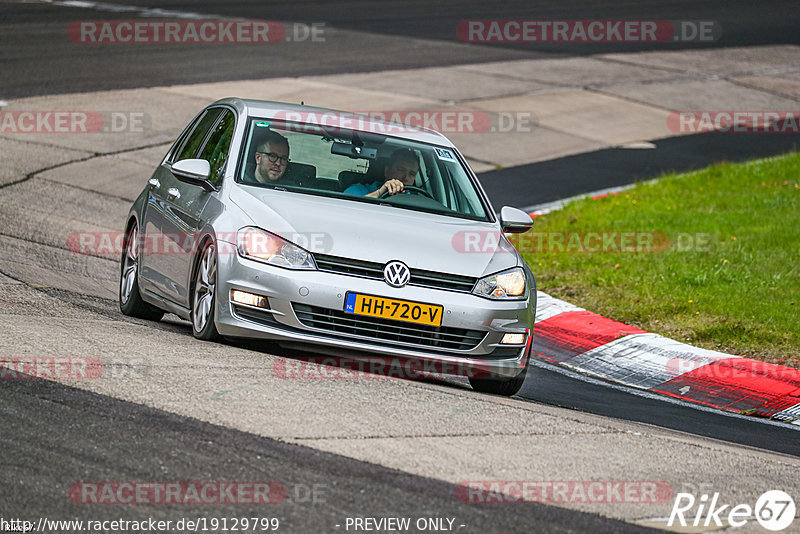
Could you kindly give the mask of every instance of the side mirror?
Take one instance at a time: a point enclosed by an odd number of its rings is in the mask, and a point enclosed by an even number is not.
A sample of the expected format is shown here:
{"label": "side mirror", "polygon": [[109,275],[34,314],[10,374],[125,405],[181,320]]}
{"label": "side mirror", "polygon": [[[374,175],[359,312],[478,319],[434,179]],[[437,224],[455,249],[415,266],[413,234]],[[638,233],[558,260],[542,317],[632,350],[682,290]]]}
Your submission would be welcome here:
{"label": "side mirror", "polygon": [[209,192],[218,190],[209,180],[211,169],[208,161],[201,159],[186,159],[177,162],[172,165],[171,170],[172,174],[179,180],[186,183],[199,186]]}
{"label": "side mirror", "polygon": [[533,224],[533,220],[528,214],[521,210],[509,206],[505,206],[501,209],[500,218],[503,233],[524,233],[531,229]]}

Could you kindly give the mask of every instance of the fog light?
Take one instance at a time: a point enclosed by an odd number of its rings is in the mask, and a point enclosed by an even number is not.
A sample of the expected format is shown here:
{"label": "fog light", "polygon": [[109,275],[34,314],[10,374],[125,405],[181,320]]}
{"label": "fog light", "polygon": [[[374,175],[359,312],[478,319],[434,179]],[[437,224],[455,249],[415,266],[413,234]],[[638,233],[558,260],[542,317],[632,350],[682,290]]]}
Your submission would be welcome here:
{"label": "fog light", "polygon": [[233,302],[254,307],[268,308],[268,303],[265,297],[242,291],[237,290],[233,290],[231,294],[231,298]]}
{"label": "fog light", "polygon": [[526,334],[522,333],[505,333],[500,343],[501,344],[509,344],[516,345],[524,343]]}

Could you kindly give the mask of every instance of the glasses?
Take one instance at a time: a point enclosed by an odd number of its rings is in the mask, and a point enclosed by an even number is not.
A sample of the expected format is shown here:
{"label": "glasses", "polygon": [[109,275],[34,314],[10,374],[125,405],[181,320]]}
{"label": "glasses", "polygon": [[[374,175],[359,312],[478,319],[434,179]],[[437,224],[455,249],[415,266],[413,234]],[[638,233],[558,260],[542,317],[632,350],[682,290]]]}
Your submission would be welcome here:
{"label": "glasses", "polygon": [[280,161],[281,164],[286,165],[291,161],[289,157],[280,155],[276,153],[268,152],[270,153],[258,151],[255,153],[265,155],[271,163],[274,163]]}

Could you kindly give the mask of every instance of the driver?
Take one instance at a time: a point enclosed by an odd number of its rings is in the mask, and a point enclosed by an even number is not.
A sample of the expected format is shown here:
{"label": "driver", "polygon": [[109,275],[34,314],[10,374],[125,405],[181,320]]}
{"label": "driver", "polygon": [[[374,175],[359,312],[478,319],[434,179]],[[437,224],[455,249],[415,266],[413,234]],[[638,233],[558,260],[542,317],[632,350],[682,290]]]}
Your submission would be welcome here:
{"label": "driver", "polygon": [[345,194],[378,198],[387,193],[393,195],[402,192],[405,186],[410,186],[414,185],[420,167],[418,159],[414,151],[407,148],[401,148],[394,151],[384,169],[385,182],[376,181],[370,184],[358,183],[352,185],[345,190]]}

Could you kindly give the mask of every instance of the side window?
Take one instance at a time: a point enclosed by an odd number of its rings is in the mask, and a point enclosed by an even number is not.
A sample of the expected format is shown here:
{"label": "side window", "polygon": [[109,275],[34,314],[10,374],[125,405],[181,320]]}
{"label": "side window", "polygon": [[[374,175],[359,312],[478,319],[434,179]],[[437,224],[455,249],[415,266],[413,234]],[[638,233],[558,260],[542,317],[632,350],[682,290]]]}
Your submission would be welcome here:
{"label": "side window", "polygon": [[183,130],[179,138],[175,141],[168,154],[167,162],[172,163],[177,160],[177,157],[186,140],[191,134],[202,119],[205,114],[205,110],[195,117],[188,127]]}
{"label": "side window", "polygon": [[223,110],[220,108],[216,108],[210,110],[205,114],[191,133],[177,155],[172,161],[179,161],[185,159],[189,159],[197,157],[199,150],[209,131],[215,123],[220,114]]}
{"label": "side window", "polygon": [[224,165],[227,159],[235,124],[235,118],[234,113],[229,110],[225,110],[222,117],[219,121],[209,137],[199,157],[209,162],[211,167],[210,180],[215,186],[221,183],[224,169]]}

